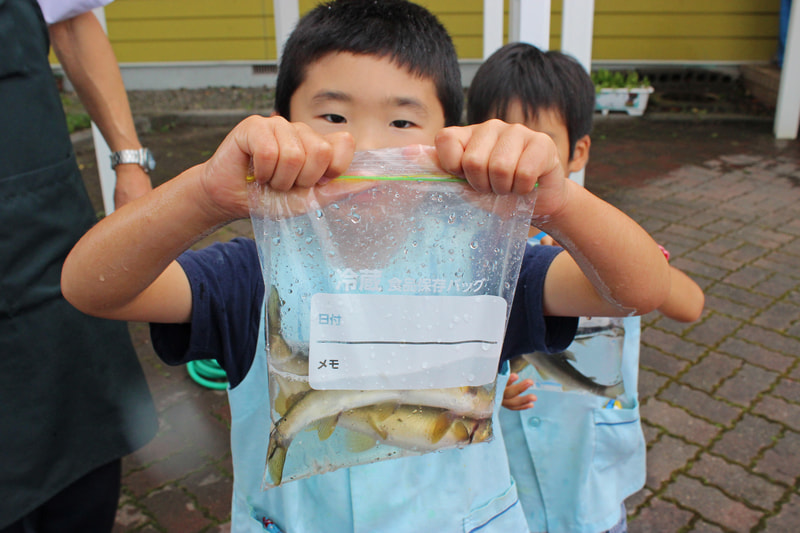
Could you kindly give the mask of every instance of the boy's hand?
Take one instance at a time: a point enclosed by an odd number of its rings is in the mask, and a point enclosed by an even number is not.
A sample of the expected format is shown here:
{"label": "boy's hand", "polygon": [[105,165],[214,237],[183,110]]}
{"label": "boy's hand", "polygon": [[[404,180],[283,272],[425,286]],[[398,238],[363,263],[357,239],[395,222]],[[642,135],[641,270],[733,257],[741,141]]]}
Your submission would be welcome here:
{"label": "boy's hand", "polygon": [[[251,116],[240,123],[230,132],[210,160],[205,163],[200,184],[211,203],[210,207],[221,211],[220,217],[225,220],[247,217],[249,212],[246,183],[248,175],[277,191],[295,191],[300,198],[298,204],[303,204],[309,188],[315,185],[323,178],[333,178],[343,173],[351,162],[356,146],[350,133],[340,132],[323,137],[303,123],[291,123],[278,116],[269,117]],[[321,194],[316,195],[339,197],[348,192],[347,185],[335,184],[336,194],[329,195]],[[318,192],[322,191],[328,185],[320,185]]]}
{"label": "boy's hand", "polygon": [[540,239],[540,244],[544,245],[555,246],[559,246],[561,245],[550,236],[549,235],[545,235]]}
{"label": "boy's hand", "polygon": [[547,134],[535,132],[520,124],[508,124],[499,120],[491,120],[484,123],[470,126],[445,128],[437,135],[435,143],[441,167],[446,171],[465,178],[477,192],[493,192],[497,194],[515,194],[522,195],[530,193],[538,183],[536,211],[538,215],[548,215],[560,209],[565,200],[565,178],[555,145]]}
{"label": "boy's hand", "polygon": [[519,375],[515,373],[511,373],[504,391],[502,403],[503,407],[512,410],[524,410],[533,407],[537,397],[533,394],[521,395],[534,384],[531,379],[526,379],[518,383],[514,383],[519,379]]}

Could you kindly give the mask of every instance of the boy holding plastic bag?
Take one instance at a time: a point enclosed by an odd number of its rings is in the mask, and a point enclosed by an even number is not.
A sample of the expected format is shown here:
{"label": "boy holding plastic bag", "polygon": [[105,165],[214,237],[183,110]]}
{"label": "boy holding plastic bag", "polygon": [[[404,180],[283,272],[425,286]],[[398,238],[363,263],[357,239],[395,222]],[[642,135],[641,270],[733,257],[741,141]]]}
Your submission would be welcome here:
{"label": "boy holding plastic bag", "polygon": [[[581,318],[574,343],[562,354],[528,354],[510,361],[511,370],[500,418],[511,470],[531,532],[618,533],[627,530],[624,500],[645,485],[645,441],[641,427],[637,389],[639,352],[640,316],[617,318]],[[470,123],[498,118],[550,134],[555,142],[565,173],[581,171],[589,160],[595,92],[590,76],[574,58],[557,51],[543,52],[528,43],[510,43],[497,51],[485,61],[474,77],[469,91],[467,116]],[[659,311],[671,319],[688,322],[698,319],[703,309],[703,291],[683,272],[670,266],[672,290]],[[553,446],[552,442],[570,442],[571,446]],[[528,410],[533,398],[536,393],[536,404]]]}
{"label": "boy holding plastic bag", "polygon": [[[232,531],[261,531],[268,522],[286,531],[524,531],[526,526],[509,473],[500,432],[489,442],[424,455],[344,468],[261,491],[271,429],[265,330],[264,306],[272,290],[265,289],[255,243],[246,239],[215,245],[198,252],[185,252],[191,244],[220,225],[249,215],[247,177],[282,193],[280,212],[301,214],[309,204],[327,208],[375,188],[370,181],[334,179],[349,167],[355,151],[432,143],[440,168],[464,179],[482,196],[527,195],[537,188],[533,223],[566,244],[569,254],[539,246],[526,248],[502,349],[502,358],[533,350],[551,352],[562,350],[573,338],[576,320],[568,316],[646,313],[659,305],[669,289],[667,264],[654,241],[627,216],[565,179],[552,141],[544,135],[497,121],[465,128],[451,127],[459,122],[463,98],[456,55],[446,31],[428,11],[407,1],[332,1],[305,15],[286,44],[276,92],[277,118],[251,117],[235,127],[208,162],[187,170],[146,197],[102,220],[74,249],[65,266],[62,279],[64,293],[74,305],[91,314],[151,322],[154,345],[163,360],[173,364],[215,356],[229,375],[234,475]],[[598,227],[615,239],[597,243]],[[501,393],[508,375],[500,375],[496,387]],[[270,333],[270,351],[281,343]]]}

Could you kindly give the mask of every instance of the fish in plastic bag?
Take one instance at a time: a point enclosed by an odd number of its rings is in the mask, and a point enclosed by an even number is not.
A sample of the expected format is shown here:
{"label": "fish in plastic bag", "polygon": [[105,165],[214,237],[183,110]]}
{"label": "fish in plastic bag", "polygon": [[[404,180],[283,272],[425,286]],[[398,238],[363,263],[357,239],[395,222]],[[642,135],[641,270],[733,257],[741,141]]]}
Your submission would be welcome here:
{"label": "fish in plastic bag", "polygon": [[517,281],[536,192],[524,196],[477,193],[468,183],[437,168],[434,147],[413,146],[357,153],[345,175],[310,188],[281,192],[257,183],[250,184],[251,215],[267,293],[265,311],[272,424],[264,477],[264,488],[344,467],[474,444],[491,439],[495,380],[506,324]]}

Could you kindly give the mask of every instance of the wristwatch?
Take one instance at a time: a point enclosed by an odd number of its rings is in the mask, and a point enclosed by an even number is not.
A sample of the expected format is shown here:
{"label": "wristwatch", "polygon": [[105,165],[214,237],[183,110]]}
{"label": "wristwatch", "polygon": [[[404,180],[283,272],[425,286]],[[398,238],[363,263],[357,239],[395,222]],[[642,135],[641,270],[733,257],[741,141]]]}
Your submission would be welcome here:
{"label": "wristwatch", "polygon": [[145,172],[149,172],[155,168],[156,164],[151,151],[147,148],[142,148],[140,149],[130,149],[113,152],[110,157],[112,169],[115,169],[118,164],[138,164]]}

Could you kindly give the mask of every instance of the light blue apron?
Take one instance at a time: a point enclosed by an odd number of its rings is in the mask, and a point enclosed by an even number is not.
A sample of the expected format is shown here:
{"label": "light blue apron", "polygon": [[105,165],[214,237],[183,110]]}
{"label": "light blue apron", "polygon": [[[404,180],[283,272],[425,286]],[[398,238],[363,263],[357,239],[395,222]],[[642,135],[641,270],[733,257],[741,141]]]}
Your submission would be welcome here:
{"label": "light blue apron", "polygon": [[625,392],[619,399],[619,405],[602,396],[539,389],[531,390],[538,398],[533,408],[523,411],[501,409],[500,418],[512,475],[516,481],[520,499],[532,532],[596,533],[608,530],[620,520],[620,504],[644,485],[646,472],[645,455],[646,448],[640,420],[637,390],[640,331],[640,316],[621,319],[624,330],[621,371]]}
{"label": "light blue apron", "polygon": [[513,533],[527,531],[526,523],[509,470],[497,414],[508,373],[498,376],[495,416],[495,436],[492,441],[420,456],[389,460],[348,468],[287,483],[267,491],[261,491],[270,429],[270,414],[263,318],[255,360],[245,379],[229,393],[232,418],[232,445],[234,476],[232,532],[263,532],[271,519],[284,533],[353,532],[363,533],[436,531],[442,533],[452,532]]}

